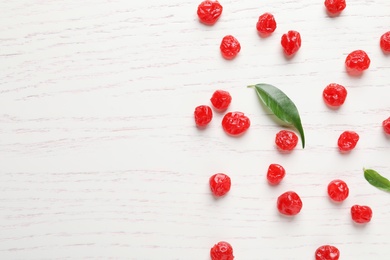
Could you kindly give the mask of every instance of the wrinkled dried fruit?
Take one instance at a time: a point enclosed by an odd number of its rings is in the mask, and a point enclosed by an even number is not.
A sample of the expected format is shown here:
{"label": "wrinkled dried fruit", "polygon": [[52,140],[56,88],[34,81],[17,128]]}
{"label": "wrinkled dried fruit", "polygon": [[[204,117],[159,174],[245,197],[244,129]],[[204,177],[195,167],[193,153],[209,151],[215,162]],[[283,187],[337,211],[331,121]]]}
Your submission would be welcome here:
{"label": "wrinkled dried fruit", "polygon": [[323,91],[323,98],[325,102],[327,105],[337,107],[342,105],[345,101],[347,95],[347,91],[344,86],[334,83],[330,83]]}
{"label": "wrinkled dried fruit", "polygon": [[223,111],[227,109],[231,102],[232,98],[229,92],[222,90],[218,90],[214,92],[210,100],[213,106],[217,109],[221,111]]}
{"label": "wrinkled dried fruit", "polygon": [[284,177],[285,175],[285,170],[281,165],[277,164],[270,164],[267,173],[267,179],[270,184],[275,185],[280,183]]}
{"label": "wrinkled dried fruit", "polygon": [[289,215],[290,216],[298,214],[301,210],[303,205],[301,200],[298,194],[292,191],[288,191],[279,196],[277,200],[277,207],[280,213],[285,215]]}
{"label": "wrinkled dried fruit", "polygon": [[212,111],[210,107],[205,105],[202,105],[195,108],[194,115],[196,125],[202,127],[207,125],[212,119],[213,115]]}
{"label": "wrinkled dried fruit", "polygon": [[269,13],[265,13],[260,16],[256,25],[257,30],[260,34],[267,35],[268,35],[274,32],[277,26],[273,15]]}
{"label": "wrinkled dried fruit", "polygon": [[380,45],[381,49],[385,52],[390,52],[390,31],[389,31],[385,33],[381,36],[380,41]]}
{"label": "wrinkled dried fruit", "polygon": [[224,131],[229,134],[235,136],[242,134],[250,127],[250,122],[249,118],[244,115],[244,113],[240,112],[229,112],[223,117],[222,124]]}
{"label": "wrinkled dried fruit", "polygon": [[225,195],[226,193],[230,191],[231,185],[231,180],[229,176],[223,173],[218,173],[213,175],[212,175],[209,180],[209,182],[210,188],[212,192],[216,197],[220,197]]}
{"label": "wrinkled dried fruit", "polygon": [[370,64],[370,59],[366,52],[362,50],[356,50],[352,52],[346,57],[345,64],[348,71],[356,73],[359,73],[369,68]]}
{"label": "wrinkled dried fruit", "polygon": [[283,33],[281,40],[281,44],[283,48],[284,52],[287,56],[290,56],[294,54],[300,49],[301,45],[301,38],[300,33],[296,31],[291,30],[284,34]]}
{"label": "wrinkled dried fruit", "polygon": [[233,260],[234,258],[233,253],[233,249],[231,245],[228,242],[222,241],[220,242],[219,242],[212,247],[210,251],[210,255],[212,260]]}
{"label": "wrinkled dried fruit", "polygon": [[385,133],[390,134],[390,117],[386,119],[382,122],[382,124],[383,128],[385,132]]}
{"label": "wrinkled dried fruit", "polygon": [[221,52],[222,56],[226,59],[232,59],[236,57],[239,52],[240,52],[241,48],[239,41],[234,37],[231,35],[226,35],[222,40],[220,47]]}
{"label": "wrinkled dried fruit", "polygon": [[289,151],[293,150],[296,146],[298,142],[298,137],[294,132],[287,130],[280,130],[276,135],[275,139],[275,143],[279,149],[280,149],[283,151]]}
{"label": "wrinkled dried fruit", "polygon": [[354,204],[351,208],[351,216],[353,221],[360,224],[367,223],[371,221],[372,215],[373,214],[371,208],[367,206],[355,205]]}
{"label": "wrinkled dried fruit", "polygon": [[223,9],[222,5],[217,1],[206,1],[208,0],[201,2],[198,7],[197,14],[201,22],[208,25],[212,25],[216,23],[220,16],[221,16]]}
{"label": "wrinkled dried fruit", "polygon": [[339,202],[343,201],[348,197],[349,193],[349,189],[347,185],[344,181],[337,179],[332,181],[328,184],[328,185],[327,189],[329,197],[333,200]]}
{"label": "wrinkled dried fruit", "polygon": [[322,245],[324,246],[320,246],[315,252],[315,259],[318,260],[338,260],[340,256],[340,251],[335,246],[329,245]]}
{"label": "wrinkled dried fruit", "polygon": [[324,4],[328,12],[332,14],[337,14],[344,10],[346,6],[346,4],[345,0],[325,0]]}
{"label": "wrinkled dried fruit", "polygon": [[344,131],[340,136],[338,140],[338,146],[340,151],[349,151],[355,148],[356,145],[359,140],[359,136],[356,132],[352,131]]}

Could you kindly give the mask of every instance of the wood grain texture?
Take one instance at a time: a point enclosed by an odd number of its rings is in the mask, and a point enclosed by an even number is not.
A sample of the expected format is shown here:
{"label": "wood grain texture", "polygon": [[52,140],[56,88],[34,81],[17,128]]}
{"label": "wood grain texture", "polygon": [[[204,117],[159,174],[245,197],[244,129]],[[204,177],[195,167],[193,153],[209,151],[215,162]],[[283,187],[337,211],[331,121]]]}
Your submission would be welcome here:
{"label": "wood grain texture", "polygon": [[[331,18],[326,14],[322,1],[221,1],[225,11],[215,26],[203,26],[196,17],[197,1],[120,1],[98,0],[0,1],[0,176],[0,259],[209,259],[209,249],[216,241],[225,240],[233,244],[236,259],[314,259],[314,249],[323,244],[333,244],[339,248],[343,259],[388,259],[390,215],[390,195],[369,185],[363,177],[363,167],[374,169],[390,178],[390,138],[383,133],[381,122],[390,116],[389,93],[390,56],[382,53],[379,47],[379,37],[390,28],[390,2],[386,0],[365,0],[347,1],[347,7],[340,16]],[[282,128],[259,103],[253,89],[246,89],[248,85],[262,82],[276,85],[289,95],[299,109],[306,136],[306,149],[297,148],[292,154],[281,154],[274,147],[274,134]],[[209,99],[215,89],[227,89],[234,97],[229,111],[243,111],[251,118],[252,126],[240,139],[227,136],[220,126],[223,114],[215,113],[213,121],[205,130],[194,127],[193,111],[196,106],[210,103]],[[285,190],[294,190],[301,195],[304,205],[302,212],[294,218],[285,218],[276,213],[276,198]],[[345,72],[344,59],[354,49],[364,49],[372,59],[371,67],[360,77],[351,77]],[[321,96],[323,88],[332,81],[345,85],[348,91],[347,101],[339,110],[332,110],[325,106]],[[217,172],[225,172],[232,178],[233,188],[226,197],[216,200],[210,195],[207,178]],[[280,48],[280,36],[292,28],[302,34],[302,48],[293,59],[285,59]],[[326,186],[334,178],[343,178],[350,186],[350,197],[341,204],[334,204],[326,197]],[[219,53],[220,40],[230,33],[241,42],[242,50],[235,60],[225,61]],[[268,38],[259,38],[255,28],[258,16],[265,12],[273,12],[278,24],[276,32]],[[372,222],[364,226],[353,225],[348,211],[353,204],[370,205],[375,213]],[[344,129],[359,132],[360,140],[355,150],[348,154],[339,154],[336,145],[338,136]],[[269,163],[280,163],[287,169],[287,176],[279,186],[270,187],[264,179]]]}

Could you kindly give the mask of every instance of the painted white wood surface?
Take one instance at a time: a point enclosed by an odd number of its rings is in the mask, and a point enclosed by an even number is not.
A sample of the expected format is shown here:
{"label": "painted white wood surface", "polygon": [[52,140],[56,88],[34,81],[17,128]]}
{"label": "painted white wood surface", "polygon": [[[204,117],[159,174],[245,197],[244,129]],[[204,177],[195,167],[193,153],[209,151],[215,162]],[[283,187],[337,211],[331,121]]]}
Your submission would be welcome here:
{"label": "painted white wood surface", "polygon": [[[386,0],[347,1],[347,7],[340,16],[331,18],[326,14],[322,1],[250,1],[222,0],[223,14],[215,26],[205,26],[198,22],[195,10],[200,1],[119,1],[99,0],[13,1],[1,0],[0,8],[0,259],[209,259],[209,249],[216,241],[225,240],[233,245],[236,259],[314,259],[314,249],[323,244],[333,244],[341,250],[341,259],[389,259],[390,232],[390,195],[369,185],[363,177],[362,167],[373,168],[390,178],[390,138],[383,133],[381,122],[390,116],[389,94],[390,56],[382,53],[379,47],[379,37],[390,28],[390,2]],[[273,143],[274,136],[281,128],[260,105],[254,92],[245,86],[261,82],[270,83],[282,89],[293,99],[300,111],[307,138],[306,149],[299,147],[290,154],[279,154]],[[223,114],[216,113],[208,128],[200,131],[194,126],[193,111],[196,106],[209,103],[215,89],[226,89],[234,98],[229,111],[240,110],[250,117],[253,125],[240,139],[226,136],[220,125]],[[304,203],[301,213],[292,219],[279,216],[275,206],[277,197],[286,190],[298,191]],[[371,68],[358,78],[347,75],[344,66],[345,55],[356,49],[364,49],[372,59]],[[325,106],[321,96],[324,87],[331,81],[345,85],[348,91],[347,101],[339,110],[332,110]],[[232,189],[226,197],[216,200],[210,195],[207,179],[216,172],[225,172],[232,177]],[[292,28],[302,34],[302,48],[292,60],[285,59],[280,48],[280,36]],[[338,206],[328,200],[326,193],[326,185],[337,177],[349,183],[350,197]],[[242,50],[235,60],[225,61],[219,53],[220,39],[230,33],[241,41]],[[260,39],[255,28],[258,16],[265,12],[273,12],[279,26],[271,37]],[[344,129],[359,132],[360,140],[355,150],[348,154],[339,154],[336,145],[338,136]],[[374,213],[372,222],[364,226],[353,225],[348,211],[353,204],[370,205]],[[287,169],[287,176],[279,186],[271,187],[266,183],[265,174],[270,163],[280,163]]]}

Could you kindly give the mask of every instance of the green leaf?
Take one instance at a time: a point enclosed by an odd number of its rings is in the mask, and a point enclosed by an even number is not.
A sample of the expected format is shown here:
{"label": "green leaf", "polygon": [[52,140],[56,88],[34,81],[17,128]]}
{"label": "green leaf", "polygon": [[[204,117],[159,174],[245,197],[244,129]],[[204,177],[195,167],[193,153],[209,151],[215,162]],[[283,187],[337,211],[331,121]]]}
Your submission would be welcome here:
{"label": "green leaf", "polygon": [[369,169],[363,169],[364,171],[364,176],[367,181],[372,185],[379,189],[389,192],[390,192],[390,181],[386,178],[382,176],[377,172],[375,170]]}
{"label": "green leaf", "polygon": [[272,85],[266,84],[258,84],[247,86],[250,88],[255,88],[257,94],[260,100],[272,111],[275,116],[284,122],[290,124],[296,128],[300,134],[302,142],[302,147],[305,148],[305,142],[304,131],[301,122],[300,116],[297,108],[290,98],[283,92],[279,89]]}

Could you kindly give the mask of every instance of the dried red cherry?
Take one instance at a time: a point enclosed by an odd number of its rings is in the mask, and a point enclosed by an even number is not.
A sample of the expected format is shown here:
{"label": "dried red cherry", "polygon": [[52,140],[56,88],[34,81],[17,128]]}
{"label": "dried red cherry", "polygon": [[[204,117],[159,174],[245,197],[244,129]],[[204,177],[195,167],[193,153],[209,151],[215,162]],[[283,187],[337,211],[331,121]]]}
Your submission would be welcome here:
{"label": "dried red cherry", "polygon": [[223,9],[222,5],[217,1],[210,1],[206,0],[206,1],[201,2],[198,7],[197,14],[201,22],[208,25],[212,25],[216,23],[220,16],[221,16]]}
{"label": "dried red cherry", "polygon": [[248,117],[243,114],[245,113],[239,112],[229,112],[223,117],[222,124],[223,128],[225,132],[231,135],[236,136],[244,133],[250,126],[250,121]]}
{"label": "dried red cherry", "polygon": [[270,184],[275,185],[280,183],[284,177],[285,175],[285,170],[282,165],[276,164],[270,164],[267,173],[267,179]]}
{"label": "dried red cherry", "polygon": [[327,189],[329,197],[333,200],[339,202],[343,201],[348,197],[349,193],[349,189],[347,185],[344,181],[337,179],[332,181],[328,184],[328,185]]}
{"label": "dried red cherry", "polygon": [[225,195],[226,193],[230,191],[231,185],[231,180],[229,176],[223,173],[218,173],[213,175],[212,175],[209,180],[209,182],[210,188],[212,192],[216,197],[220,197]]}
{"label": "dried red cherry", "polygon": [[291,30],[284,34],[283,33],[281,40],[281,44],[283,48],[284,52],[287,56],[290,56],[294,54],[300,49],[301,45],[301,38],[300,33],[296,31]]}
{"label": "dried red cherry", "polygon": [[345,0],[325,0],[325,2],[324,3],[327,10],[330,14],[337,14],[344,10],[346,6],[346,4]]}
{"label": "dried red cherry", "polygon": [[324,245],[317,248],[317,250],[315,252],[315,259],[318,260],[338,260],[340,256],[340,251],[335,246],[329,245]]}
{"label": "dried red cherry", "polygon": [[220,241],[212,247],[210,251],[210,255],[212,260],[233,260],[234,258],[233,253],[233,249],[231,245],[227,242],[223,241]]}
{"label": "dried red cherry", "polygon": [[347,91],[344,86],[334,83],[330,83],[323,91],[323,98],[325,102],[327,105],[337,107],[342,105],[345,101],[347,95]]}
{"label": "dried red cherry", "polygon": [[353,221],[361,224],[370,222],[373,214],[371,208],[367,206],[357,205],[353,205],[351,208],[351,216]]}
{"label": "dried red cherry", "polygon": [[301,200],[299,196],[296,192],[292,191],[288,191],[279,196],[277,200],[277,207],[280,213],[285,215],[289,215],[290,216],[298,214],[301,210],[303,205]]}
{"label": "dried red cherry", "polygon": [[298,137],[294,132],[287,130],[280,130],[276,135],[275,139],[275,143],[279,149],[280,149],[283,151],[289,151],[293,150],[296,146],[298,142]]}
{"label": "dried red cherry", "polygon": [[382,122],[382,124],[383,128],[385,132],[385,133],[390,134],[390,117],[386,119]]}
{"label": "dried red cherry", "polygon": [[370,64],[370,59],[366,52],[362,50],[356,50],[352,52],[346,57],[345,64],[348,71],[354,73],[359,73],[369,68]]}
{"label": "dried red cherry", "polygon": [[389,31],[385,33],[381,36],[380,41],[380,45],[381,49],[385,52],[390,53],[390,31]]}
{"label": "dried red cherry", "polygon": [[210,100],[214,107],[219,110],[222,111],[226,110],[230,104],[232,99],[232,98],[229,92],[222,90],[216,90],[213,94]]}
{"label": "dried red cherry", "polygon": [[196,125],[202,127],[207,125],[212,119],[213,115],[212,111],[210,107],[205,105],[202,105],[195,108],[194,115]]}
{"label": "dried red cherry", "polygon": [[222,40],[220,47],[221,52],[222,56],[226,59],[231,59],[235,58],[240,51],[241,50],[241,46],[239,42],[236,38],[231,35],[226,35]]}
{"label": "dried red cherry", "polygon": [[265,13],[260,16],[256,25],[256,28],[259,33],[265,36],[266,36],[274,32],[277,26],[276,22],[273,15],[270,13]]}
{"label": "dried red cherry", "polygon": [[359,140],[359,136],[356,132],[352,131],[344,131],[340,136],[338,140],[338,146],[340,151],[349,151],[355,148],[356,145]]}

